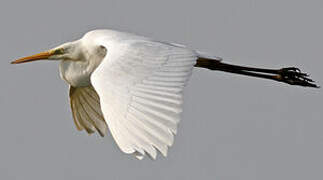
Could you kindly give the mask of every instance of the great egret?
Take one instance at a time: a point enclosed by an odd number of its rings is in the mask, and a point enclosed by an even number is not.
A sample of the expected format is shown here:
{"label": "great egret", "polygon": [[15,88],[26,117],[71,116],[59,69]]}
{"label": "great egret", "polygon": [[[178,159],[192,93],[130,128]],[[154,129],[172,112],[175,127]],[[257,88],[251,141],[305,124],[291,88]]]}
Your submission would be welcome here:
{"label": "great egret", "polygon": [[198,67],[234,73],[261,78],[269,79],[290,84],[311,87],[319,87],[297,68],[266,69],[246,67],[227,64],[222,62],[220,58],[196,51],[179,44],[167,43],[128,33],[109,30],[95,30],[85,34],[81,39],[63,44],[48,51],[16,60],[11,63],[16,64],[44,59],[55,60],[62,60],[59,67],[61,78],[67,82],[70,86],[69,94],[71,107],[75,124],[78,130],[85,130],[90,134],[97,131],[102,137],[106,135],[108,128],[122,152],[129,154],[133,154],[141,160],[146,153],[155,160],[158,150],[166,157],[168,149],[173,143],[182,110],[183,96],[183,89],[191,74],[193,67]]}

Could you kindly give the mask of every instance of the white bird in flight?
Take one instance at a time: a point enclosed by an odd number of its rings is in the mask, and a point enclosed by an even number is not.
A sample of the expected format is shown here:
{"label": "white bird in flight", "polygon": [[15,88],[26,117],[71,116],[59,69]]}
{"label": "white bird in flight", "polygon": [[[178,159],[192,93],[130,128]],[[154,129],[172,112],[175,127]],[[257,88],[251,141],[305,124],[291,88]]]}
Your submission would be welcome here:
{"label": "white bird in flight", "polygon": [[158,150],[162,155],[167,156],[167,150],[173,143],[183,106],[183,89],[190,77],[193,67],[197,67],[274,80],[290,84],[311,87],[319,87],[297,68],[267,69],[239,66],[223,63],[220,58],[197,51],[178,44],[164,42],[128,33],[111,30],[95,30],[87,33],[80,39],[75,41],[66,43],[47,51],[13,61],[12,64],[16,64],[44,59],[61,61],[59,68],[61,78],[70,85],[69,93],[74,122],[78,130],[86,130],[87,133],[91,134],[97,131],[102,137],[106,135],[109,129],[114,139],[122,152],[135,155],[139,160],[147,154],[155,160]]}

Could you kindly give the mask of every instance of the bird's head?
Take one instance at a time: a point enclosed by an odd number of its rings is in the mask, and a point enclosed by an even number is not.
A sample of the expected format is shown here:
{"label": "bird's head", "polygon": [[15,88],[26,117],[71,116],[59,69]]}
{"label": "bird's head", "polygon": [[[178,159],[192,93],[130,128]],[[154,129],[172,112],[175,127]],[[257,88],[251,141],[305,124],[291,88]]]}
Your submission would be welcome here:
{"label": "bird's head", "polygon": [[21,58],[11,62],[11,64],[17,64],[35,61],[38,60],[47,60],[45,59],[52,60],[67,60],[76,61],[80,59],[82,54],[79,41],[73,41],[75,42],[71,42],[65,43],[59,46],[49,50],[40,53],[25,57]]}

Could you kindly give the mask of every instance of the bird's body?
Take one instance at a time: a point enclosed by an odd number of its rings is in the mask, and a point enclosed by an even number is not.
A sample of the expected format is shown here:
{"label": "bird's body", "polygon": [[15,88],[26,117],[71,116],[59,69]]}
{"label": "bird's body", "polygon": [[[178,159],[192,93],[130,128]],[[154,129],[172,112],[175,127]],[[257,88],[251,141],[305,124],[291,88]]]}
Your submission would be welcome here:
{"label": "bird's body", "polygon": [[[166,156],[167,152],[167,147],[173,144],[173,136],[176,132],[182,109],[182,93],[184,86],[190,75],[198,57],[198,53],[194,51],[178,45],[156,41],[149,38],[127,33],[110,30],[95,30],[86,34],[79,40],[70,43],[78,55],[74,57],[77,61],[68,59],[61,61],[59,69],[61,77],[74,89],[81,89],[87,87],[94,87],[95,91],[88,91],[92,94],[97,93],[101,100],[100,104],[105,121],[106,120],[112,134],[122,151],[129,153],[141,152],[136,156],[140,158],[147,152],[151,157],[155,158],[157,153],[154,146]],[[76,114],[75,118],[80,127],[86,128],[89,133],[93,132],[97,129],[103,137],[107,131],[104,123],[84,123]],[[85,117],[88,109],[80,106],[88,101],[87,97],[78,95],[80,97],[72,97],[74,104],[73,110],[77,113],[82,111]],[[73,100],[79,98],[79,102]]]}
{"label": "bird's body", "polygon": [[[131,50],[133,54],[139,54],[145,51],[149,51],[153,50],[158,51],[162,50],[162,48],[180,48],[185,49],[187,53],[191,53],[195,55],[197,60],[197,56],[204,56],[193,50],[188,49],[182,45],[157,41],[149,38],[129,33],[110,30],[96,30],[86,33],[83,38],[72,43],[81,48],[81,57],[79,57],[80,61],[75,61],[63,60],[59,66],[61,78],[63,79],[69,84],[75,87],[82,86],[86,86],[91,84],[90,80],[90,76],[103,60],[106,54],[106,49],[109,49],[108,57],[116,54],[119,56],[126,51]],[[118,58],[113,57],[109,60],[111,61]],[[149,45],[154,46],[150,49]],[[103,49],[98,47],[103,46]],[[87,46],[81,46],[85,44]],[[112,66],[114,63],[112,62]]]}
{"label": "bird's body", "polygon": [[[70,100],[75,124],[78,130],[86,130],[89,134],[97,131],[103,137],[109,130],[122,151],[126,153],[134,153],[139,160],[146,154],[155,159],[158,150],[166,157],[168,147],[173,144],[183,105],[183,90],[191,75],[193,66],[271,79],[296,85],[316,87],[306,75],[292,68],[273,70],[236,66],[222,63],[220,59],[214,56],[205,55],[197,51],[189,49],[181,45],[157,41],[152,39],[128,33],[110,30],[96,30],[87,33],[79,40],[63,44],[49,51],[14,61],[13,63],[19,63],[42,59],[55,59],[62,60],[59,67],[61,78],[70,85]],[[275,75],[266,75],[262,73],[269,73]],[[253,72],[260,72],[263,74],[257,74]]]}

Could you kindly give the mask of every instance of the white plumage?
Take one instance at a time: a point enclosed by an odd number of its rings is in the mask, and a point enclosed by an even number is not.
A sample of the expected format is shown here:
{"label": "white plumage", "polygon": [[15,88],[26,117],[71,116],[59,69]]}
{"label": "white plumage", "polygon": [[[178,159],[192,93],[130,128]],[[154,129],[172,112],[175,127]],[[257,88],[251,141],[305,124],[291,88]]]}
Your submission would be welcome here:
{"label": "white plumage", "polygon": [[141,159],[147,154],[155,160],[158,151],[166,157],[168,148],[173,144],[183,105],[183,89],[191,74],[199,53],[188,49],[182,45],[157,41],[152,39],[127,33],[110,30],[96,30],[87,33],[80,39],[73,42],[69,42],[45,52],[17,60],[12,63],[19,63],[42,59],[60,60],[60,77],[70,85],[70,100],[74,121],[78,130],[85,130],[90,134],[96,131],[102,136],[106,135],[108,128],[123,153],[133,153],[137,158]]}
{"label": "white plumage", "polygon": [[[142,158],[147,152],[152,158],[156,158],[156,148],[166,157],[168,146],[172,146],[174,139],[174,135],[177,131],[177,124],[180,120],[180,113],[182,112],[183,96],[183,89],[190,76],[197,57],[195,52],[185,48],[163,43],[132,35],[126,34],[126,36],[120,39],[111,39],[109,35],[106,40],[103,35],[99,41],[109,50],[107,54],[101,63],[92,74],[91,79],[92,84],[100,97],[100,102],[104,117],[115,140],[122,151],[126,153],[135,153],[138,158]],[[102,31],[91,32],[90,36],[103,33]]]}
{"label": "white plumage", "polygon": [[309,79],[307,74],[303,73],[297,68],[266,69],[233,65],[222,63],[220,58],[189,49],[182,45],[157,41],[152,39],[127,33],[110,30],[95,30],[86,34],[79,40],[67,43],[45,52],[22,58],[11,63],[15,64],[44,59],[61,60],[60,68],[60,77],[70,85],[70,102],[75,124],[78,130],[85,130],[90,134],[97,131],[101,136],[105,136],[108,128],[119,147],[124,153],[133,154],[141,160],[147,153],[154,160],[157,155],[157,150],[166,157],[168,148],[173,144],[183,106],[183,90],[192,72],[193,66],[217,70],[273,80],[290,84],[312,87],[318,87],[313,80]]}

